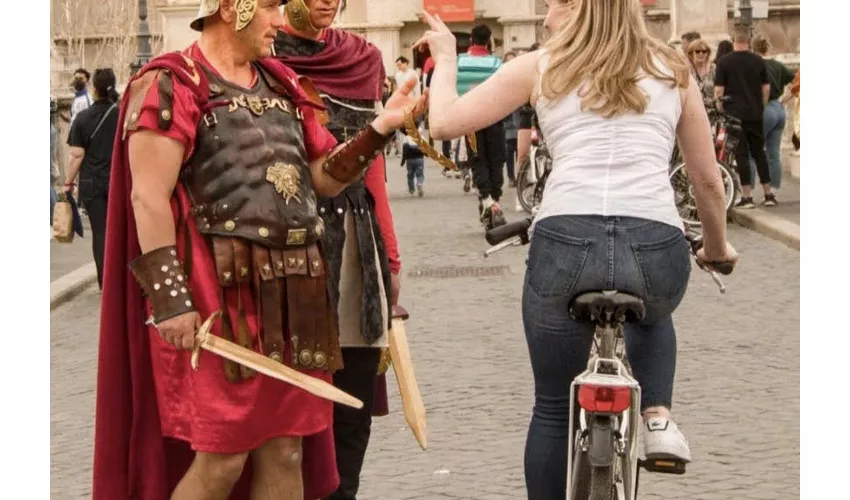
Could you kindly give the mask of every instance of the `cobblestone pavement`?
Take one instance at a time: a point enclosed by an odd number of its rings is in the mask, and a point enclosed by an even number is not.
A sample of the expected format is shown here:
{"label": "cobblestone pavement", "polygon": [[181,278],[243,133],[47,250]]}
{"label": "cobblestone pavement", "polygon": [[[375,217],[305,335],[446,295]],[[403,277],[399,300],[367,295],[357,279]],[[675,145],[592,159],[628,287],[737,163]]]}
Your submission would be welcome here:
{"label": "cobblestone pavement", "polygon": [[77,234],[71,243],[61,243],[53,239],[50,240],[50,276],[51,282],[93,261],[92,248],[92,240],[91,229],[87,218],[84,218],[84,237],[82,238]]}
{"label": "cobblestone pavement", "polygon": [[[448,499],[524,499],[525,495],[522,462],[523,447],[532,405],[532,381],[521,324],[520,299],[525,253],[523,248],[509,249],[486,260],[482,256],[486,246],[476,219],[474,194],[462,194],[460,181],[441,177],[436,166],[428,164],[424,198],[409,197],[397,158],[390,158],[389,183],[403,261],[402,303],[412,315],[407,327],[419,382],[428,412],[429,450],[420,451],[401,414],[394,379],[390,378],[392,414],[376,420],[363,474],[361,500]],[[675,315],[679,346],[674,412],[691,445],[694,460],[685,476],[641,475],[641,499],[757,499],[774,500],[799,499],[799,253],[742,228],[730,227],[730,239],[744,257],[736,274],[724,279],[729,293],[721,296],[709,276],[695,270],[686,299]],[[55,499],[72,499],[89,497],[99,296],[92,289],[52,313],[51,362],[51,488]],[[508,194],[504,204],[512,207],[514,199]],[[511,211],[508,218],[521,217]]]}

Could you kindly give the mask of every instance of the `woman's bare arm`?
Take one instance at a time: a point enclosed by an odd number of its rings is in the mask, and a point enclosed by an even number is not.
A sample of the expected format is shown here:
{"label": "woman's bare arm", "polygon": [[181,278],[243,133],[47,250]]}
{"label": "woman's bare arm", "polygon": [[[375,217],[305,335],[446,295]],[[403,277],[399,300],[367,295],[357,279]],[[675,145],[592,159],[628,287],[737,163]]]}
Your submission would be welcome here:
{"label": "woman's bare arm", "polygon": [[537,80],[537,63],[540,52],[534,51],[516,58],[505,64],[490,78],[461,97],[457,96],[457,58],[445,58],[437,61],[431,84],[429,119],[432,137],[437,140],[449,140],[478,131],[499,121],[530,100]]}
{"label": "woman's bare arm", "polygon": [[677,130],[679,144],[684,158],[689,179],[695,190],[696,206],[702,223],[705,255],[711,260],[722,260],[726,255],[726,219],[725,196],[723,184],[717,164],[708,117],[702,101],[702,95],[692,75],[688,89],[684,92],[682,111]]}

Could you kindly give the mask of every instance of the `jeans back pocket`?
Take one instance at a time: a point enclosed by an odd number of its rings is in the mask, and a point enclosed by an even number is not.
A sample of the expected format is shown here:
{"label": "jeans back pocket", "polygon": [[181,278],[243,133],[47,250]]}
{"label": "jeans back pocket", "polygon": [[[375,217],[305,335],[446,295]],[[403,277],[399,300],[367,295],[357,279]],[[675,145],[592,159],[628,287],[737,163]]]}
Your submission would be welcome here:
{"label": "jeans back pocket", "polygon": [[568,296],[572,293],[585,265],[592,241],[591,239],[576,237],[547,229],[538,225],[534,230],[529,250],[526,283],[537,295],[543,297]]}
{"label": "jeans back pocket", "polygon": [[681,231],[671,227],[671,234],[659,240],[652,242],[637,242],[631,244],[646,291],[646,296],[649,301],[657,303],[669,303],[674,307],[679,303],[687,287],[691,269],[690,264],[690,250],[686,239]]}

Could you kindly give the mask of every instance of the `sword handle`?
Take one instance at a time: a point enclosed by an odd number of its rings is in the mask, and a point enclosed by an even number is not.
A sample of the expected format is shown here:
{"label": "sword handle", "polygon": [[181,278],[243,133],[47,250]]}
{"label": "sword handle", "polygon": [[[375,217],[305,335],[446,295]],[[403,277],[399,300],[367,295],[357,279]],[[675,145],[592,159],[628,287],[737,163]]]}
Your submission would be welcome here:
{"label": "sword handle", "polygon": [[197,372],[199,364],[199,357],[201,349],[201,345],[205,342],[212,328],[213,324],[223,312],[219,310],[211,314],[204,322],[196,333],[191,359],[191,367]]}

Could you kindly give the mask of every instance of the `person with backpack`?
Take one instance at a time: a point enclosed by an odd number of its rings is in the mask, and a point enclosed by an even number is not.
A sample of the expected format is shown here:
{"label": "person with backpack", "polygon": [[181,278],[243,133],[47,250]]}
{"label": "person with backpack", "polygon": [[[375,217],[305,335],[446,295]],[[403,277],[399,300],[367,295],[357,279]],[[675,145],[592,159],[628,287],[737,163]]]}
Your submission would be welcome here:
{"label": "person with backpack", "polygon": [[[470,135],[470,157],[469,161],[473,176],[473,180],[479,192],[479,204],[478,209],[479,217],[486,230],[503,225],[506,221],[499,203],[504,182],[503,167],[505,160],[505,135],[503,122],[499,121]],[[472,44],[466,53],[458,56],[457,90],[460,96],[482,83],[495,73],[502,65],[502,59],[493,55],[487,47],[491,40],[492,33],[489,27],[483,24],[478,24],[471,31]]]}
{"label": "person with backpack", "polygon": [[63,190],[70,195],[73,191],[78,173],[79,175],[78,198],[85,206],[92,230],[92,249],[97,272],[98,285],[102,290],[108,192],[109,186],[114,139],[118,124],[117,104],[119,97],[116,89],[116,76],[111,68],[96,69],[93,77],[94,101],[91,106],[79,112],[72,123],[67,142],[70,147],[67,176]]}

